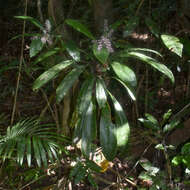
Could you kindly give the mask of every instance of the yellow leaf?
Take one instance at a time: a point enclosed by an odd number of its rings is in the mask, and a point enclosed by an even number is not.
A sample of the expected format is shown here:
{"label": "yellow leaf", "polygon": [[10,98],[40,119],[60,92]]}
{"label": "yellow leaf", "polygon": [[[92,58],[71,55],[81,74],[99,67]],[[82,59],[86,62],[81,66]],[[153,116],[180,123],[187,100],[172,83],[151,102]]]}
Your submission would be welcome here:
{"label": "yellow leaf", "polygon": [[109,161],[107,160],[103,160],[100,164],[101,169],[102,168],[101,172],[103,172],[107,171],[107,170],[109,167]]}

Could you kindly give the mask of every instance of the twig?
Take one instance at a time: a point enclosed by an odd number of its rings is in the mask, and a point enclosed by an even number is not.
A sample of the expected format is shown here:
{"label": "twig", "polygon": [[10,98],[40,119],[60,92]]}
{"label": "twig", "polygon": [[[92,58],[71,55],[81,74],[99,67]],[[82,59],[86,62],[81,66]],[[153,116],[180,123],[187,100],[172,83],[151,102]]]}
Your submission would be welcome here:
{"label": "twig", "polygon": [[[13,110],[12,109],[11,121],[11,125],[13,124],[15,115],[16,107],[16,105],[18,93],[19,86],[21,77],[21,73],[23,58],[24,45],[25,41],[24,40],[25,28],[26,24],[26,20],[24,20],[23,25],[22,38],[21,49],[21,53],[19,63],[19,70],[17,79],[16,88],[14,99]],[[28,0],[25,0],[25,7],[24,16],[28,15],[27,14]]]}

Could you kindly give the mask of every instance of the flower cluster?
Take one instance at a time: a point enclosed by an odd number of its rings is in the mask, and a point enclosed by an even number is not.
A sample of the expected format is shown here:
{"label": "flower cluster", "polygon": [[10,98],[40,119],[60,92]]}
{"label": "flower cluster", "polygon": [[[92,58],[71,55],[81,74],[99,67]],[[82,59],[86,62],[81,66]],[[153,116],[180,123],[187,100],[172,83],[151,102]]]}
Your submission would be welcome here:
{"label": "flower cluster", "polygon": [[50,36],[51,28],[51,24],[49,20],[47,19],[45,22],[45,29],[43,31],[43,36],[41,38],[42,43],[45,44],[46,42],[50,45],[52,45],[53,41],[52,43],[52,37]]}
{"label": "flower cluster", "polygon": [[109,30],[108,25],[108,23],[106,19],[104,22],[104,32],[100,38],[100,39],[95,41],[95,44],[96,42],[98,47],[97,48],[99,52],[104,46],[108,51],[108,52],[113,53],[114,51],[112,47],[111,41],[111,37],[113,33],[113,29]]}

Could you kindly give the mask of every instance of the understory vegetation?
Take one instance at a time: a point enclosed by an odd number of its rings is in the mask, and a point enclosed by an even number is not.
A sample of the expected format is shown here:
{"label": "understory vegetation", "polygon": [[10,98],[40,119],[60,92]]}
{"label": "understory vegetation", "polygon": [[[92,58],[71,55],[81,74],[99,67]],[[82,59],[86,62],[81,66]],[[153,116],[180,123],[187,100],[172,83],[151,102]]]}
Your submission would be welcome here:
{"label": "understory vegetation", "polygon": [[190,190],[190,38],[190,5],[188,0],[88,0],[84,1],[80,0],[8,0],[0,5],[0,88],[0,190],[86,190],[91,189],[112,190]]}

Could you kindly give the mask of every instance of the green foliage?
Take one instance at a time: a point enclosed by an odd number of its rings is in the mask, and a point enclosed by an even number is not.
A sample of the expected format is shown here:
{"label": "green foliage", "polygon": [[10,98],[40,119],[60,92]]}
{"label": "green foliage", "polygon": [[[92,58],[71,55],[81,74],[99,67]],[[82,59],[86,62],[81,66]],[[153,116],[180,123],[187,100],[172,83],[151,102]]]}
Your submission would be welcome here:
{"label": "green foliage", "polygon": [[28,119],[19,122],[13,126],[12,127],[8,126],[6,134],[0,136],[0,155],[3,161],[7,160],[5,159],[10,159],[15,158],[17,162],[21,165],[23,165],[26,160],[29,167],[33,164],[35,164],[31,161],[35,159],[38,166],[41,167],[42,165],[47,166],[47,165],[49,161],[53,162],[53,160],[58,159],[58,151],[60,148],[59,142],[64,141],[64,138],[56,134],[51,126],[47,125],[44,125],[40,124],[38,120],[32,119]]}

